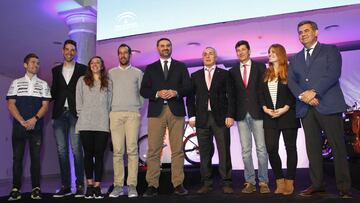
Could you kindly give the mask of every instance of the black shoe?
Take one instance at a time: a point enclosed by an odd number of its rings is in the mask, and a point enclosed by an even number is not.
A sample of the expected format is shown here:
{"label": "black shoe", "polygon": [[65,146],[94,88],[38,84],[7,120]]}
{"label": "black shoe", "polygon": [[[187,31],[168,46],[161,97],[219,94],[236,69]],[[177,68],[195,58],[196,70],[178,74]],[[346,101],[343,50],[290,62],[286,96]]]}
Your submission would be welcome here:
{"label": "black shoe", "polygon": [[189,194],[188,193],[188,189],[187,191],[181,183],[180,185],[176,186],[174,190],[174,194],[179,195],[181,196]]}
{"label": "black shoe", "polygon": [[85,199],[90,199],[94,198],[94,189],[93,185],[88,185],[86,190]]}
{"label": "black shoe", "polygon": [[9,201],[13,201],[22,199],[21,198],[21,194],[19,189],[15,188],[14,187],[10,193],[8,200]]}
{"label": "black shoe", "polygon": [[339,193],[339,197],[343,199],[351,199],[352,197],[352,196],[351,192],[347,191],[340,191]]}
{"label": "black shoe", "polygon": [[72,195],[72,193],[70,187],[66,187],[62,186],[60,190],[52,196],[55,198],[61,198],[67,196]]}
{"label": "black shoe", "polygon": [[143,197],[153,197],[158,195],[158,193],[157,188],[153,187],[154,186],[149,186],[143,195]]}
{"label": "black shoe", "polygon": [[75,198],[79,198],[84,197],[84,186],[80,185],[79,184],[76,188]]}
{"label": "black shoe", "polygon": [[42,199],[41,191],[39,187],[36,187],[32,189],[31,195],[31,199],[35,200],[39,200]]}
{"label": "black shoe", "polygon": [[94,198],[97,199],[103,199],[104,197],[105,196],[101,193],[101,189],[100,186],[92,188],[94,189]]}

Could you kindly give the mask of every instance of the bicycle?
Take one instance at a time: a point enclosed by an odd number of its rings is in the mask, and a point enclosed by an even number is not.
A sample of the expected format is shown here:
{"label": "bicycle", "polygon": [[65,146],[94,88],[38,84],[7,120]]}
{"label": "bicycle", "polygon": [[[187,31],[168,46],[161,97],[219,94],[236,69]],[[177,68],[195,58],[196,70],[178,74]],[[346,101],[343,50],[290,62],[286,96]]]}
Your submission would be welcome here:
{"label": "bicycle", "polygon": [[[188,123],[189,122],[185,122],[184,128],[183,141],[183,145],[184,157],[186,161],[190,164],[194,166],[199,166],[200,164],[200,155],[196,132],[195,129],[190,127]],[[148,134],[141,136],[138,141],[139,159],[139,164],[143,166],[147,165],[146,164],[146,158],[148,147]],[[161,163],[165,163],[164,158],[165,157],[165,159],[169,159],[168,157],[169,153],[165,153],[163,152],[169,151],[168,145],[169,147],[168,135],[168,131],[166,128],[166,132],[164,136],[164,142],[162,148],[163,148],[161,154]],[[167,155],[167,156],[164,156],[164,154]]]}

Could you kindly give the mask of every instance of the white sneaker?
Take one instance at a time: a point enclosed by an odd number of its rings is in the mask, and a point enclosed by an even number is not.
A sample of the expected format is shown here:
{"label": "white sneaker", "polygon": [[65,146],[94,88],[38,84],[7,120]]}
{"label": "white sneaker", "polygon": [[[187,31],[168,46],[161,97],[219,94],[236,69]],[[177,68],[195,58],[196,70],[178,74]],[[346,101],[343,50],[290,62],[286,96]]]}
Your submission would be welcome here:
{"label": "white sneaker", "polygon": [[128,185],[128,196],[129,198],[138,197],[138,193],[135,186],[130,185],[129,187]]}
{"label": "white sneaker", "polygon": [[109,197],[114,198],[118,198],[116,197],[122,196],[124,195],[124,191],[122,186],[114,186],[114,188],[112,192],[110,193]]}

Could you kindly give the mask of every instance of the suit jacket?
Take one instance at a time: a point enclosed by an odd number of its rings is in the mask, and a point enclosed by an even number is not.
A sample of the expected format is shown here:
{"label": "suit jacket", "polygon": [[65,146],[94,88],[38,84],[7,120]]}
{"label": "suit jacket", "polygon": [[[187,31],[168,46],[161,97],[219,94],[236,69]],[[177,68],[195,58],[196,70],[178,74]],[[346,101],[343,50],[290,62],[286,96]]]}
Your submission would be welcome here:
{"label": "suit jacket", "polygon": [[79,78],[84,75],[88,67],[79,63],[75,63],[75,66],[73,74],[68,85],[63,76],[62,72],[63,64],[58,65],[52,69],[52,79],[51,94],[54,101],[53,111],[52,118],[55,119],[59,117],[63,113],[64,109],[65,100],[67,99],[69,107],[70,112],[75,116],[77,116],[76,106],[75,101],[76,89],[76,85]]}
{"label": "suit jacket", "polygon": [[[298,118],[296,118],[296,114],[295,107],[296,102],[295,98],[290,91],[287,85],[282,83],[279,80],[277,88],[277,97],[275,109],[283,108],[286,104],[290,107],[288,111],[279,117],[277,118],[272,118],[268,114],[264,113],[263,124],[264,128],[274,128],[278,129],[295,128],[300,128],[300,122]],[[267,82],[262,82],[261,85],[259,99],[261,107],[265,106],[270,109],[274,109],[274,105],[272,100]]]}
{"label": "suit jacket", "polygon": [[235,102],[234,98],[232,85],[230,77],[228,71],[216,67],[213,76],[210,88],[210,90],[207,88],[205,76],[204,69],[201,69],[192,74],[191,78],[192,86],[192,93],[188,96],[187,100],[187,105],[188,113],[189,117],[196,117],[196,127],[203,128],[206,126],[208,118],[208,100],[210,99],[211,110],[215,120],[216,124],[221,127],[225,127],[225,118],[228,117],[234,118],[235,110]]}
{"label": "suit jacket", "polygon": [[[289,69],[289,87],[296,98],[304,91],[314,89],[317,93],[316,97],[319,100],[320,104],[315,107],[317,111],[323,114],[331,114],[343,112],[346,110],[346,105],[342,91],[340,87],[339,80],[341,73],[342,60],[340,53],[335,45],[322,44],[318,42],[314,49],[310,59],[309,67],[306,66],[305,59],[304,50],[302,50],[291,58]],[[297,99],[296,112],[298,117],[304,117],[308,111],[309,105]]]}
{"label": "suit jacket", "polygon": [[250,73],[247,87],[244,86],[240,70],[240,63],[232,67],[229,71],[231,77],[233,82],[235,92],[236,104],[236,109],[235,120],[239,121],[244,119],[247,112],[255,119],[263,119],[263,112],[258,99],[260,88],[261,81],[263,80],[263,75],[266,69],[266,65],[252,60]]}
{"label": "suit jacket", "polygon": [[184,104],[183,97],[188,95],[191,90],[191,83],[189,75],[187,68],[185,64],[179,61],[172,59],[169,69],[168,75],[166,81],[165,79],[163,71],[160,60],[148,65],[144,73],[143,79],[141,84],[140,93],[142,97],[149,99],[148,117],[156,117],[160,115],[164,104],[164,100],[160,97],[156,98],[157,91],[165,89],[172,89],[177,91],[178,96],[167,100],[167,102],[172,113],[176,116],[185,116],[186,114]]}

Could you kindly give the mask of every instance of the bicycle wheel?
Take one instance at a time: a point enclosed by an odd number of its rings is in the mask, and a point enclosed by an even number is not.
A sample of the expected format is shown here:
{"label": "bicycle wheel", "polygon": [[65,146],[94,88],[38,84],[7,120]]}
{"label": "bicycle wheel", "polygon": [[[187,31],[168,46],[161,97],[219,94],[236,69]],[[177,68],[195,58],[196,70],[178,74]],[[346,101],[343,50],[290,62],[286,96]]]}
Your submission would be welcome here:
{"label": "bicycle wheel", "polygon": [[200,164],[200,155],[198,142],[196,133],[193,133],[186,137],[186,138],[183,143],[183,147],[185,158],[186,161],[195,166],[199,166]]}
{"label": "bicycle wheel", "polygon": [[142,136],[141,136],[138,141],[138,147],[139,163],[142,165],[146,165],[146,161],[148,148],[148,136],[147,134]]}

